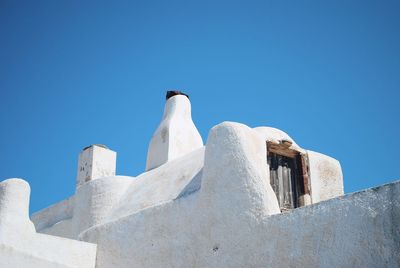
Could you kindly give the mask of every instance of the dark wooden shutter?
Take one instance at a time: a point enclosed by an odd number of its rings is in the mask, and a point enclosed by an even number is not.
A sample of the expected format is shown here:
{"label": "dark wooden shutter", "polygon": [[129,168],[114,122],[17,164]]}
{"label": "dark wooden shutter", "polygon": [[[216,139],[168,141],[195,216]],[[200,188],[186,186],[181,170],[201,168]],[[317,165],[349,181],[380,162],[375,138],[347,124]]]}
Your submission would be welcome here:
{"label": "dark wooden shutter", "polygon": [[[268,143],[267,148],[268,152],[267,159],[270,170],[270,183],[277,197],[281,211],[284,211],[298,207],[302,205],[300,197],[309,192],[307,187],[305,187],[305,182],[308,183],[308,179],[307,170],[304,170],[304,160],[300,153],[280,144]],[[307,178],[307,181],[303,180]]]}

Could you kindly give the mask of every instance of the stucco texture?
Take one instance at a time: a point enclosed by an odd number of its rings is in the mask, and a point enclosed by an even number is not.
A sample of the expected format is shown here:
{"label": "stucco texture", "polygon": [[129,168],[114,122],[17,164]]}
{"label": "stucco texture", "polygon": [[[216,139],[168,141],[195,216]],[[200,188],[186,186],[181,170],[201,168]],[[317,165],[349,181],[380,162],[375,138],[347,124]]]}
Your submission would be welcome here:
{"label": "stucco texture", "polygon": [[0,267],[70,267],[95,268],[96,245],[74,240],[36,233],[33,223],[29,219],[28,215],[30,188],[28,183],[21,179],[10,179],[0,182]]}
{"label": "stucco texture", "polygon": [[215,127],[210,131],[206,147],[200,190],[190,195],[184,196],[93,227],[81,233],[80,239],[98,244],[97,267],[333,267],[398,267],[400,263],[399,250],[399,241],[400,237],[398,225],[400,221],[399,182],[333,199],[284,213],[279,213],[279,208],[269,183],[269,177],[265,165],[263,140],[255,131],[241,124],[225,122]]}

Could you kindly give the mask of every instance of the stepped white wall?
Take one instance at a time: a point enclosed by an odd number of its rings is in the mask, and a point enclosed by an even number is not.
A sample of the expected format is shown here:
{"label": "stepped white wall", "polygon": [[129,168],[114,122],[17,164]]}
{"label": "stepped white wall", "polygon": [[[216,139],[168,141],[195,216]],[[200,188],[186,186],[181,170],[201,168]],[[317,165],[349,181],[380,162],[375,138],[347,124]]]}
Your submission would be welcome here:
{"label": "stepped white wall", "polygon": [[45,268],[50,267],[79,267],[86,268],[95,267],[96,249],[96,245],[79,241],[41,234],[36,233],[33,223],[29,219],[28,213],[30,189],[29,184],[23,180],[19,179],[9,179],[4,181],[0,182],[0,267],[41,267]]}
{"label": "stepped white wall", "polygon": [[200,190],[192,194],[154,206],[104,224],[94,226],[81,234],[81,239],[98,244],[97,267],[333,267],[397,267],[400,262],[399,247],[400,236],[398,225],[400,221],[400,182],[330,200],[279,214],[279,208],[269,183],[269,177],[265,163],[265,146],[261,146],[265,141],[253,130],[243,125],[234,123],[223,123],[213,128],[209,135],[206,149]]}

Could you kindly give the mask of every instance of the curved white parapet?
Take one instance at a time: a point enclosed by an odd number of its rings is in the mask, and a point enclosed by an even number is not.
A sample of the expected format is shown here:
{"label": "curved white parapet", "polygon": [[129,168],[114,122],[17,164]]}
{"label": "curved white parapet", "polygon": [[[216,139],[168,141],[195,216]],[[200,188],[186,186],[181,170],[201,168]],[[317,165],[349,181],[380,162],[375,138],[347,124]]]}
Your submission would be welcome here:
{"label": "curved white parapet", "polygon": [[25,180],[13,178],[0,182],[0,267],[39,267],[43,268],[58,267],[71,267],[94,268],[96,255],[96,245],[88,243],[36,233],[33,223],[29,220],[29,208],[30,186]]}
{"label": "curved white parapet", "polygon": [[149,144],[146,167],[146,171],[157,167],[167,162],[182,156],[195,150],[203,146],[203,141],[197,129],[192,120],[191,113],[191,105],[187,96],[183,95],[176,95],[167,99],[162,120],[154,134]]}
{"label": "curved white parapet", "polygon": [[201,176],[200,176],[203,165],[204,153],[204,146],[178,159],[173,160],[158,168],[144,173],[135,178],[121,198],[120,202],[115,206],[109,220],[114,220],[137,212],[141,210],[167,202],[186,194],[195,192],[200,188]]}
{"label": "curved white parapet", "polygon": [[37,232],[48,234],[54,234],[63,237],[69,238],[73,238],[71,228],[66,226],[71,220],[73,216],[74,207],[74,203],[75,195],[70,197],[52,205],[35,213],[31,214],[31,219],[35,226]]}
{"label": "curved white parapet", "polygon": [[216,217],[226,217],[232,220],[245,213],[254,213],[255,217],[262,217],[273,214],[280,213],[280,211],[276,196],[270,184],[269,172],[265,163],[266,148],[264,140],[252,129],[242,124],[230,122],[224,122],[212,128],[208,137],[205,154],[201,192],[201,201],[205,207],[214,207],[213,211],[218,211]]}
{"label": "curved white parapet", "polygon": [[72,220],[72,232],[76,238],[79,234],[79,233],[93,226],[104,222],[107,218],[116,204],[118,204],[121,197],[132,182],[132,177],[118,176],[114,176],[112,177],[107,177],[94,180],[87,183],[78,188],[74,200],[74,214]]}
{"label": "curved white parapet", "polygon": [[29,219],[29,206],[30,188],[29,184],[25,181],[21,179],[16,178],[12,178],[0,182],[0,233],[7,235],[14,231],[18,233],[25,232],[31,232],[35,231],[33,223]]}

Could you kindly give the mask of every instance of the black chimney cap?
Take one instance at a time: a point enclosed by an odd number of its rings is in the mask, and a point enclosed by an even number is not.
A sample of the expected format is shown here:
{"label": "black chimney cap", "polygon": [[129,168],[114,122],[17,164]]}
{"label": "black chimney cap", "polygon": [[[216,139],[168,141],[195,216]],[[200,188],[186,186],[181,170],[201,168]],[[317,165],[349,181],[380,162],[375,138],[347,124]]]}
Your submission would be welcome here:
{"label": "black chimney cap", "polygon": [[167,100],[172,97],[176,95],[182,95],[186,96],[189,100],[189,96],[186,94],[180,91],[167,91],[166,96],[166,100]]}

